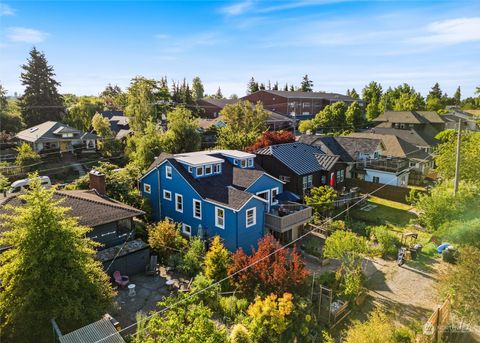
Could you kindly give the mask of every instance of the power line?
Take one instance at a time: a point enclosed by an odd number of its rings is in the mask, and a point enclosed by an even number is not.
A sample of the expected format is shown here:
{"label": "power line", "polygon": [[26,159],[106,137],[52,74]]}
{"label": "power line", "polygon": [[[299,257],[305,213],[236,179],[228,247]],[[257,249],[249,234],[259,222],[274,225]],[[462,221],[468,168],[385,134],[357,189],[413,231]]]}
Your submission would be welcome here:
{"label": "power line", "polygon": [[[155,315],[162,313],[176,306],[197,295],[206,291],[211,288],[220,284],[225,281],[242,272],[252,267],[262,261],[270,257],[312,233],[316,229],[312,229],[288,243],[282,246],[271,253],[257,260],[246,266],[226,277],[220,280],[215,282],[208,286],[195,292],[180,300],[172,304],[152,313],[141,320],[141,322],[147,321]],[[371,192],[364,195],[361,200],[357,201],[353,205],[342,211],[333,217],[326,219],[319,225],[323,225],[329,222],[338,217],[353,207],[361,203],[365,199],[388,185],[397,178],[393,177],[392,179],[375,190]],[[137,326],[138,322],[136,322],[116,332],[119,333]],[[98,343],[103,341],[111,337],[116,334],[111,334],[93,343]],[[413,168],[408,168],[403,171],[407,171]]]}

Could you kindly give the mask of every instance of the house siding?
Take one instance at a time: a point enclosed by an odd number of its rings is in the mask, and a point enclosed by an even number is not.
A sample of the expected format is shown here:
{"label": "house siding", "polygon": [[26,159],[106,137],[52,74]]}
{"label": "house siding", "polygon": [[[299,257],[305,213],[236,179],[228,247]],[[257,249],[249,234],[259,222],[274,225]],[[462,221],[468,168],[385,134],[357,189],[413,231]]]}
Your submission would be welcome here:
{"label": "house siding", "polygon": [[[207,237],[212,237],[217,235],[221,237],[227,249],[234,251],[241,247],[247,252],[251,252],[251,246],[256,247],[257,242],[264,234],[264,213],[267,207],[266,203],[259,199],[252,197],[240,210],[234,210],[223,204],[207,201],[198,194],[168,160],[140,180],[140,188],[143,196],[149,199],[152,207],[152,217],[155,222],[167,217],[178,223],[186,224],[191,227],[191,235],[197,235],[200,224]],[[249,193],[278,187],[281,193],[283,184],[277,180],[265,175],[254,182]],[[246,211],[252,207],[256,208],[256,224],[250,227],[246,228]],[[216,207],[224,209],[224,229],[216,226]],[[201,204],[201,219],[194,217],[194,211],[193,199],[199,200]],[[176,194],[181,194],[183,198],[183,212],[176,211]],[[172,166],[172,179],[166,179],[165,166]],[[163,194],[164,189],[171,192],[171,200],[164,199]],[[146,193],[144,184],[150,185],[150,194]]]}

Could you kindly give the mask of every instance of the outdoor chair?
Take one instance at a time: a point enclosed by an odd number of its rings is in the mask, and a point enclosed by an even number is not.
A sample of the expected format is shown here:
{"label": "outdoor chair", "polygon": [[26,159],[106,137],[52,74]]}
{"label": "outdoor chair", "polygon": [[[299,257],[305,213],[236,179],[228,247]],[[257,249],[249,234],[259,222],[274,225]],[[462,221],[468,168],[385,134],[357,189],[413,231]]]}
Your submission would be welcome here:
{"label": "outdoor chair", "polygon": [[146,267],[146,275],[156,275],[158,272],[159,274],[158,263],[158,256],[156,255],[152,255],[150,258],[150,262]]}
{"label": "outdoor chair", "polygon": [[129,277],[127,276],[122,276],[119,271],[115,271],[113,274],[116,284],[122,287],[124,287],[129,284]]}

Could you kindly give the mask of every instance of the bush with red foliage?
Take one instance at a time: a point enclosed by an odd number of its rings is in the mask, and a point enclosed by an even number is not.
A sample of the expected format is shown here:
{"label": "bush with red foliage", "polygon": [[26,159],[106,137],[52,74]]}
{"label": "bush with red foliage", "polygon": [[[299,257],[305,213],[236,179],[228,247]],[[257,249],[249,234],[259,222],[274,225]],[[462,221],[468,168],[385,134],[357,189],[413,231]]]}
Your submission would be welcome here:
{"label": "bush with red foliage", "polygon": [[[282,294],[286,292],[294,292],[305,280],[309,273],[305,268],[300,256],[295,246],[291,249],[287,248],[282,249],[273,254],[273,252],[281,248],[281,244],[271,235],[267,235],[259,241],[258,250],[253,249],[251,256],[246,255],[240,247],[233,256],[233,260],[229,269],[229,276],[232,276],[230,280],[234,286],[248,296],[252,296],[258,292],[265,294]],[[253,266],[236,274],[236,272],[241,270],[252,263]]]}
{"label": "bush with red foliage", "polygon": [[295,137],[292,132],[288,131],[265,131],[257,140],[254,144],[246,148],[246,152],[254,152],[259,149],[272,145],[279,144],[295,142]]}

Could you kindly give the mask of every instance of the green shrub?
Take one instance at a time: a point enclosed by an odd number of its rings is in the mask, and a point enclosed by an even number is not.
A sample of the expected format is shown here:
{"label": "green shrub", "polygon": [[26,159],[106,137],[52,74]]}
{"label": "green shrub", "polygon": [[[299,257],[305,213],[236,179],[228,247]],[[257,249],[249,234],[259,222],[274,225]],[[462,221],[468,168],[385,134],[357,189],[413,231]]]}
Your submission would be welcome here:
{"label": "green shrub", "polygon": [[400,327],[395,329],[394,334],[394,339],[395,343],[410,343],[415,341],[415,335],[411,330],[406,327]]}
{"label": "green shrub", "polygon": [[231,333],[230,336],[230,342],[233,343],[251,343],[253,342],[247,329],[244,325],[240,324],[236,324],[233,328]]}
{"label": "green shrub", "polygon": [[219,301],[219,309],[221,314],[226,317],[234,321],[236,318],[247,310],[249,304],[247,299],[239,298],[235,296],[230,296],[226,297],[221,297]]}
{"label": "green shrub", "polygon": [[172,268],[175,269],[179,268],[181,266],[182,262],[182,258],[180,254],[171,254],[167,259],[167,265]]}
{"label": "green shrub", "polygon": [[420,194],[420,192],[416,189],[411,189],[409,193],[406,197],[406,202],[411,205],[415,205],[415,203],[419,200]]}
{"label": "green shrub", "polygon": [[457,260],[458,256],[458,251],[455,249],[447,249],[443,251],[442,256],[443,261],[447,262],[448,263],[455,264]]}
{"label": "green shrub", "polygon": [[315,281],[318,282],[322,285],[331,289],[335,288],[336,284],[337,284],[336,273],[331,271],[328,271],[320,275],[320,277]]}
{"label": "green shrub", "polygon": [[361,236],[367,237],[368,235],[367,230],[368,224],[363,221],[355,220],[355,221],[351,223],[350,227],[351,231]]}
{"label": "green shrub", "polygon": [[189,276],[195,275],[201,271],[203,263],[205,253],[205,249],[204,242],[200,238],[196,237],[192,237],[188,244],[188,249],[184,256],[183,256],[180,268],[181,271]]}
{"label": "green shrub", "polygon": [[378,247],[373,249],[373,252],[377,250],[381,253],[382,257],[389,257],[396,256],[398,249],[400,246],[400,242],[396,234],[392,233],[388,227],[384,226],[375,226],[369,228],[369,232],[371,237],[373,236],[378,242]]}
{"label": "green shrub", "polygon": [[202,302],[210,308],[215,309],[218,307],[218,303],[217,299],[218,297],[218,293],[221,289],[219,284],[212,287],[213,281],[207,277],[202,273],[199,273],[195,278],[192,283],[191,288],[191,293],[194,293],[208,287],[210,288],[196,295],[196,299]]}

